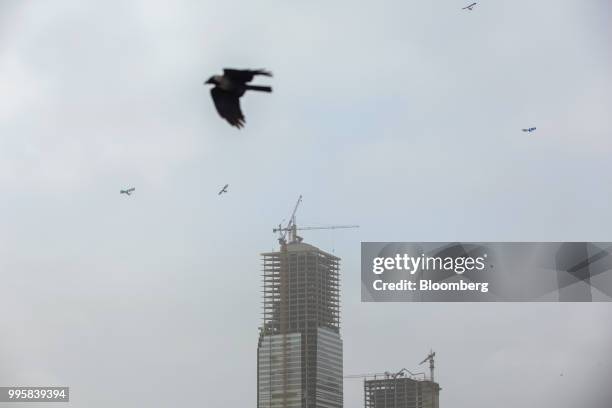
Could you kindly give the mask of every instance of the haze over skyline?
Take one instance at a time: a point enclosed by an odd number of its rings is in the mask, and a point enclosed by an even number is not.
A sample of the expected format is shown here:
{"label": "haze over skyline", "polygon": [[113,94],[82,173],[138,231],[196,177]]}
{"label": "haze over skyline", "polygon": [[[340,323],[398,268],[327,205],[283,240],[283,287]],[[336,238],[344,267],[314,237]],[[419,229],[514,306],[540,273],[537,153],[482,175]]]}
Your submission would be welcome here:
{"label": "haze over skyline", "polygon": [[[415,368],[432,347],[437,353],[437,376],[443,408],[539,406],[569,408],[594,395],[593,408],[607,408],[612,378],[610,304],[364,304],[360,302],[360,241],[610,241],[612,186],[612,46],[612,5],[605,0],[482,2],[470,13],[460,9],[470,2],[376,2],[184,1],[168,3],[139,0],[98,2],[69,0],[46,2],[3,0],[0,4],[0,292],[0,385],[70,385],[72,407],[254,406],[256,399],[256,350],[260,311],[260,253],[278,248],[272,228],[289,216],[299,194],[305,197],[296,219],[299,225],[360,224],[361,229],[303,233],[305,241],[341,257],[341,318],[345,375]],[[247,127],[238,132],[218,117],[203,81],[224,67],[271,69],[274,92],[265,98],[243,97]],[[347,408],[361,407],[362,382],[346,380],[343,399]],[[137,189],[129,198],[118,191],[133,185]],[[228,182],[229,194],[216,194]],[[536,133],[520,131],[535,125]]]}

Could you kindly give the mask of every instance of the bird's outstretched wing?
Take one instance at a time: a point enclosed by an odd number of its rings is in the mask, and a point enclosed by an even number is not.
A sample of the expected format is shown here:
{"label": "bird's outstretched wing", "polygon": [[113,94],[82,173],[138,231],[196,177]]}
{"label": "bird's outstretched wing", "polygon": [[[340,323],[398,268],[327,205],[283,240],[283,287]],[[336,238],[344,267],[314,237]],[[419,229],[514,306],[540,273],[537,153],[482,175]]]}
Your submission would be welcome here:
{"label": "bird's outstretched wing", "polygon": [[263,69],[251,70],[226,69],[224,70],[224,76],[236,81],[243,83],[249,82],[253,80],[254,76],[259,75],[267,76],[271,77],[272,73]]}
{"label": "bird's outstretched wing", "polygon": [[217,87],[211,88],[211,95],[218,113],[223,118],[231,125],[241,129],[245,123],[245,119],[240,107],[239,97],[229,92],[224,91]]}

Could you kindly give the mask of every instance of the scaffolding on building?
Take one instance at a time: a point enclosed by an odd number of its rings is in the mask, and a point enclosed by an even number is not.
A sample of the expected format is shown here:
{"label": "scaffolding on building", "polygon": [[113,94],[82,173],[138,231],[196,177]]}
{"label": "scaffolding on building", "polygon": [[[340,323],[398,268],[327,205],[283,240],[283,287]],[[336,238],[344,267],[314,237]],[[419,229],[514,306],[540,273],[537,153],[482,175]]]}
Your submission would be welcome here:
{"label": "scaffolding on building", "polygon": [[413,377],[402,377],[388,376],[388,377],[368,379],[364,380],[364,408],[438,408],[438,402],[439,388],[438,384],[430,381]]}

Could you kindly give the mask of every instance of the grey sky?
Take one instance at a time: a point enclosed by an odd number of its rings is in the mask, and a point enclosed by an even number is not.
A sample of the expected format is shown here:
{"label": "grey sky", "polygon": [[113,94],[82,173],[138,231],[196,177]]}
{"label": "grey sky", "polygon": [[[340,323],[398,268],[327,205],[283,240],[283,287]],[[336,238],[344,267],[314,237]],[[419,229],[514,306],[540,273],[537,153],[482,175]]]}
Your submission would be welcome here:
{"label": "grey sky", "polygon": [[[562,241],[567,240],[610,241],[612,188],[612,28],[612,7],[607,0],[480,2],[472,13],[461,11],[461,0],[293,2],[15,1],[0,0],[0,315],[0,385],[63,384],[71,386],[73,407],[255,406],[260,253],[276,247],[271,228],[287,217],[299,193],[305,196],[297,221],[308,225],[358,223],[361,230],[304,233],[307,240],[342,257],[344,362],[346,375],[415,367],[432,346],[437,352],[443,408],[536,406],[573,407],[597,395],[593,408],[607,407],[612,377],[610,304],[360,304],[359,241]],[[272,69],[274,94],[245,96],[243,104],[248,126],[239,132],[217,117],[203,80],[227,66]],[[361,405],[362,385],[357,379],[345,383],[345,407]],[[136,186],[133,197],[119,196],[119,188]],[[215,193],[228,182],[230,193],[220,198]],[[520,128],[537,125],[537,133],[523,134]]]}

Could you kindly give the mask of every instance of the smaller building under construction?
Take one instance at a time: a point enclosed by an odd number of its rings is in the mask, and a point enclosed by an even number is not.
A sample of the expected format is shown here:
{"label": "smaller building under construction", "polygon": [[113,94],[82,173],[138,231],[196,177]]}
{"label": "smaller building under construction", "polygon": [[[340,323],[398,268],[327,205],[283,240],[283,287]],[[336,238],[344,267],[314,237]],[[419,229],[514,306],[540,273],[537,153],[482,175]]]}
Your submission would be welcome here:
{"label": "smaller building under construction", "polygon": [[429,362],[430,375],[428,379],[423,372],[416,374],[411,372],[405,368],[393,373],[387,372],[380,374],[370,374],[345,377],[348,378],[364,378],[364,408],[439,408],[439,393],[441,388],[434,380],[434,363],[435,353],[433,349],[419,365]]}
{"label": "smaller building under construction", "polygon": [[429,380],[411,375],[399,375],[387,373],[381,377],[375,377],[364,380],[364,408],[439,408],[439,394],[440,388],[438,384]]}

